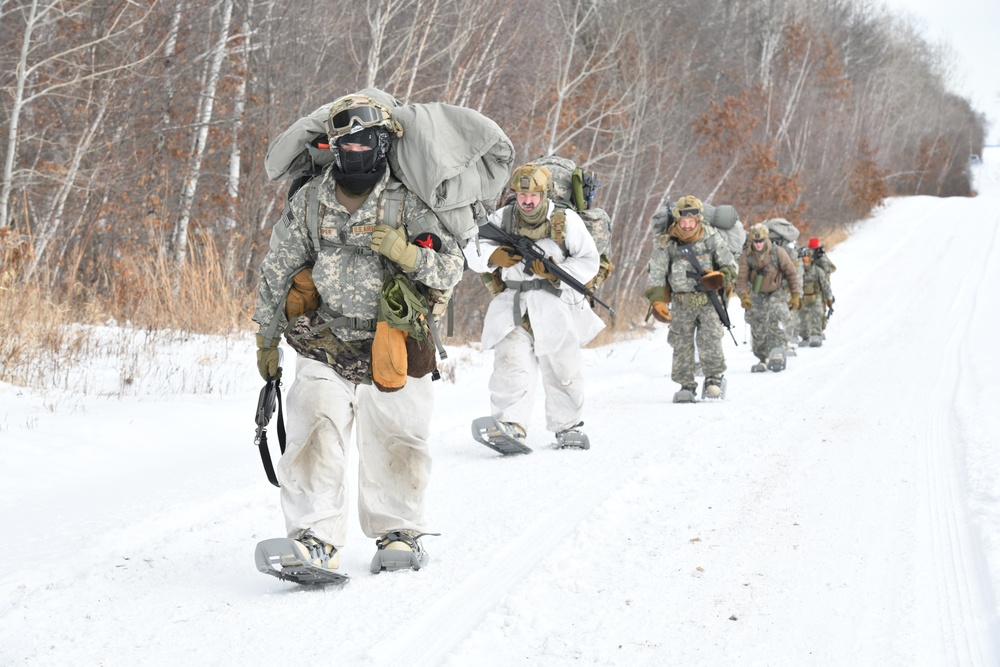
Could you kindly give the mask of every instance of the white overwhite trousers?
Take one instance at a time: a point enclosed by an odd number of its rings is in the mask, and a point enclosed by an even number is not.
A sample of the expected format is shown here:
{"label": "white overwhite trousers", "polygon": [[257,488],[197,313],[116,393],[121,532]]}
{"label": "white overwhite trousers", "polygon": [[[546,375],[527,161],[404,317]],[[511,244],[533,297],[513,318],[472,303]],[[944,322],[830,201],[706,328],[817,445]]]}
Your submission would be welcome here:
{"label": "white overwhite trousers", "polygon": [[408,379],[401,391],[382,393],[372,385],[353,385],[321,362],[298,356],[295,377],[287,396],[287,447],[276,469],[288,537],[294,537],[304,529],[340,549],[346,541],[348,502],[348,447],[355,426],[359,467],[358,506],[360,523],[364,534],[375,539],[392,530],[406,529],[424,532],[424,497],[431,467],[428,439],[434,399],[430,376]]}
{"label": "white overwhite trousers", "polygon": [[521,327],[516,327],[495,345],[494,369],[489,382],[492,416],[500,421],[515,422],[526,428],[530,421],[539,372],[545,396],[545,413],[547,429],[556,433],[581,422],[584,399],[584,383],[580,368],[582,358],[578,341],[569,335],[563,338],[564,344],[548,355],[535,355],[533,336]]}

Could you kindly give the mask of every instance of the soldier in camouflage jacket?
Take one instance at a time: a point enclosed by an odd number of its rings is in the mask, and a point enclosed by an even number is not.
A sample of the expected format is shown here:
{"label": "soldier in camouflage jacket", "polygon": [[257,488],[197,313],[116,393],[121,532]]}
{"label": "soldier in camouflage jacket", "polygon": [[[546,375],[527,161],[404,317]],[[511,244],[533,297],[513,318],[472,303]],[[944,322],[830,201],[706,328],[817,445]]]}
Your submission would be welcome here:
{"label": "soldier in camouflage jacket", "polygon": [[[288,344],[298,353],[294,381],[287,395],[287,448],[277,467],[287,533],[329,569],[335,569],[347,535],[347,451],[353,426],[359,451],[358,506],[362,531],[377,542],[376,564],[393,569],[385,553],[402,553],[401,566],[419,567],[427,560],[418,537],[425,532],[424,495],[431,467],[428,443],[433,396],[428,366],[393,393],[380,391],[371,382],[372,344],[383,284],[387,276],[402,271],[418,289],[450,290],[461,278],[464,258],[457,239],[442,226],[432,211],[388,172],[387,157],[392,112],[361,94],[336,100],[330,111],[330,144],[336,159],[318,177],[294,193],[273,230],[269,250],[261,265],[258,298],[253,320],[259,324],[258,365],[263,378],[277,376],[277,337],[288,328]],[[385,213],[389,192],[404,194],[391,220]],[[311,268],[312,285],[300,286],[302,270]]]}

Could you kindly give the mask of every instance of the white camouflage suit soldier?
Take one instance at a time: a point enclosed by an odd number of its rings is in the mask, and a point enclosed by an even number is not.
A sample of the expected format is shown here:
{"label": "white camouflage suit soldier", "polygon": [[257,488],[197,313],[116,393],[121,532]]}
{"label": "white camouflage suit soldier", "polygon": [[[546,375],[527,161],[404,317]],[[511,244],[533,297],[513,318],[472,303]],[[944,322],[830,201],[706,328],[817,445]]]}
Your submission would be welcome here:
{"label": "white camouflage suit soldier", "polygon": [[[538,259],[530,266],[510,248],[480,237],[478,244],[469,242],[464,251],[470,269],[487,274],[498,268],[505,289],[493,298],[485,317],[481,343],[483,349],[495,349],[494,369],[489,382],[491,413],[506,437],[525,443],[539,373],[544,388],[546,428],[555,433],[558,447],[589,448],[589,438],[581,432],[584,401],[584,381],[581,371],[581,347],[594,338],[604,325],[583,296],[547,273]],[[547,168],[529,163],[514,170],[510,184],[517,200],[493,213],[488,220],[498,226],[511,225],[510,233],[532,239],[558,267],[583,284],[595,276],[601,260],[594,241],[580,217],[571,210],[558,210],[548,198],[552,178]]]}
{"label": "white camouflage suit soldier", "polygon": [[[387,393],[372,384],[372,346],[384,279],[402,272],[417,288],[450,289],[463,274],[463,256],[457,240],[418,197],[405,189],[389,172],[386,156],[391,132],[402,133],[388,108],[363,95],[348,95],[332,103],[327,127],[335,159],[318,177],[294,193],[272,233],[269,250],[260,267],[259,294],[253,318],[258,324],[258,366],[263,378],[278,375],[277,336],[288,327],[288,313],[294,316],[286,339],[297,352],[295,379],[287,395],[287,447],[276,469],[287,533],[304,561],[335,571],[346,539],[348,502],[347,449],[354,428],[359,458],[358,507],[362,531],[377,542],[372,572],[423,566],[428,561],[419,539],[425,533],[424,498],[431,466],[428,440],[434,399],[428,367],[420,377],[406,377],[402,388]],[[405,193],[400,218],[389,220],[379,210],[389,189]],[[315,290],[305,287],[305,306],[291,312],[303,267],[310,267]],[[310,233],[309,213],[318,218],[319,240]]]}

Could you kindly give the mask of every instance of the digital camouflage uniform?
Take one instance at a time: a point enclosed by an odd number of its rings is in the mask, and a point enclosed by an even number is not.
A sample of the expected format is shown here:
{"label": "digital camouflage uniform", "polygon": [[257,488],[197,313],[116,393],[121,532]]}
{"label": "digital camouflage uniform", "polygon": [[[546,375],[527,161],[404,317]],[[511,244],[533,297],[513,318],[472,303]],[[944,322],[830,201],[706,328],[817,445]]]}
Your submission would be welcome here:
{"label": "digital camouflage uniform", "polygon": [[[380,220],[377,209],[391,177],[387,171],[353,215],[337,199],[329,167],[322,175],[295,193],[272,232],[270,248],[261,265],[259,293],[253,317],[266,339],[286,329],[284,305],[294,273],[309,265],[321,302],[320,311],[301,315],[286,338],[298,355],[295,381],[287,395],[287,448],[276,470],[281,486],[281,499],[289,538],[306,531],[339,549],[346,539],[347,487],[347,448],[354,430],[359,454],[359,514],[364,534],[376,538],[396,529],[423,532],[423,499],[431,465],[428,441],[433,399],[429,376],[409,379],[401,390],[385,394],[371,385],[371,349],[383,281],[389,271],[403,271],[398,265],[369,248],[376,223],[397,227],[394,220]],[[462,277],[464,257],[456,239],[418,197],[406,191],[402,209],[402,224],[411,243],[420,234],[431,233],[440,243],[419,247],[416,263],[407,275],[414,283],[439,290],[450,290]],[[307,202],[311,189],[316,188],[321,246],[318,254],[307,225]],[[354,318],[350,323],[309,333],[309,329],[338,315]]]}
{"label": "digital camouflage uniform", "polygon": [[[739,270],[736,281],[736,292],[742,298],[749,295],[751,307],[745,311],[745,317],[751,329],[753,354],[762,362],[767,362],[771,350],[775,348],[787,348],[789,343],[786,328],[789,317],[789,301],[791,294],[801,294],[797,268],[783,247],[773,244],[772,239],[765,239],[762,251],[758,253],[751,246],[739,259]],[[753,286],[757,276],[761,276],[759,289],[755,291]]]}
{"label": "digital camouflage uniform", "polygon": [[802,286],[803,294],[798,327],[798,333],[806,342],[813,336],[822,336],[825,307],[833,301],[833,295],[827,272],[816,262],[812,261],[814,251],[810,250],[803,259],[803,273]]}
{"label": "digital camouflage uniform", "polygon": [[[671,318],[668,341],[673,348],[673,356],[671,378],[685,389],[693,391],[698,387],[695,378],[695,345],[697,344],[698,356],[707,381],[721,378],[727,368],[721,343],[726,331],[707,294],[695,289],[700,285],[692,266],[678,251],[679,240],[673,235],[676,223],[666,232],[655,238],[649,268],[647,297],[669,284],[671,299]],[[714,228],[699,222],[703,235],[691,245],[703,271],[717,270],[724,274],[727,286],[734,278],[738,267],[725,241]]]}

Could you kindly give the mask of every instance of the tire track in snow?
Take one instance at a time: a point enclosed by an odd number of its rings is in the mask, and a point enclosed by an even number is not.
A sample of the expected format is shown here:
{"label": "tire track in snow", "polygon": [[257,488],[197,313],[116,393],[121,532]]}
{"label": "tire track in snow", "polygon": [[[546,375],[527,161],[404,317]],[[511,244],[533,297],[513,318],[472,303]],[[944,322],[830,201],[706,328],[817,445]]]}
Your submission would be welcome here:
{"label": "tire track in snow", "polygon": [[[1000,636],[988,568],[969,521],[963,450],[957,434],[957,419],[954,408],[961,374],[962,351],[968,341],[970,324],[976,309],[988,297],[987,271],[967,274],[956,291],[950,319],[955,325],[939,358],[937,388],[930,402],[933,408],[924,448],[925,467],[928,492],[925,496],[925,510],[930,518],[933,561],[940,611],[941,637],[946,640],[942,648],[947,654],[947,665],[998,665],[1000,654],[996,638]],[[980,261],[962,264],[986,267],[997,250],[997,226],[993,224],[989,244],[980,244]],[[963,255],[972,244],[962,244]]]}

